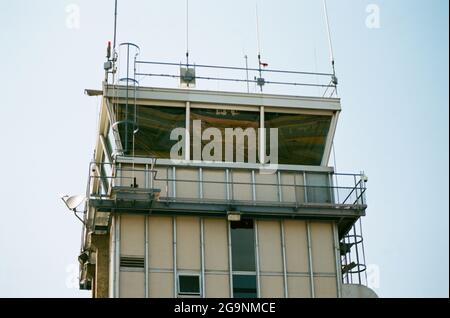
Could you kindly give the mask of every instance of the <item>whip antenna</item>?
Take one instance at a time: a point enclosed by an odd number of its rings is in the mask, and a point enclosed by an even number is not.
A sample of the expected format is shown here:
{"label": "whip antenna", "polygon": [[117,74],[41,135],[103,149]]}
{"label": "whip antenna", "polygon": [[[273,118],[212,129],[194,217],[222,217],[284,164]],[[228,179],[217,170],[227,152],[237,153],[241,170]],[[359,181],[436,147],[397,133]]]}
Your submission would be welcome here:
{"label": "whip antenna", "polygon": [[115,0],[115,5],[114,22],[114,37],[113,46],[114,52],[116,48],[117,36],[117,25],[118,7],[118,0]]}
{"label": "whip antenna", "polygon": [[257,36],[258,56],[258,64],[259,77],[257,78],[255,77],[256,82],[259,87],[261,92],[263,91],[263,87],[266,83],[265,79],[262,76],[262,67],[268,67],[267,63],[262,62],[261,55],[261,44],[260,35],[259,16],[258,3],[256,3],[256,22]]}
{"label": "whip antenna", "polygon": [[328,39],[330,54],[330,58],[332,66],[333,74],[332,81],[335,86],[338,84],[338,80],[336,76],[335,67],[335,61],[333,47],[331,34],[331,30],[329,20],[327,4],[326,0],[323,0],[323,7],[326,25],[327,31]]}
{"label": "whip antenna", "polygon": [[189,0],[186,0],[186,59],[187,63],[186,63],[189,67]]}

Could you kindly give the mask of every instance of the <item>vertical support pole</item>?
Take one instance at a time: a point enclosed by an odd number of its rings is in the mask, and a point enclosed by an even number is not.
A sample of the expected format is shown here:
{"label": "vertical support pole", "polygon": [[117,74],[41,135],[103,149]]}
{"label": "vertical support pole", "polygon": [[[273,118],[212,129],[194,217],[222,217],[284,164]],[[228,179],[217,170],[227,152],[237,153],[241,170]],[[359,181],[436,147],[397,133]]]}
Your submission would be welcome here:
{"label": "vertical support pole", "polygon": [[[366,262],[365,251],[364,242],[364,238],[362,226],[362,220],[360,217],[359,222],[360,231],[361,239],[361,244],[363,261],[363,265],[365,266],[367,265]],[[366,285],[368,285],[367,268],[365,268],[364,273],[365,277],[365,281]]]}
{"label": "vertical support pole", "polygon": [[251,172],[252,188],[252,200],[255,204],[256,200],[256,183],[255,170],[252,170]]}
{"label": "vertical support pole", "polygon": [[311,234],[310,221],[306,221],[307,231],[307,233],[308,255],[310,280],[311,296],[313,298],[315,298],[315,294],[314,277],[314,273],[312,255],[312,251]]}
{"label": "vertical support pole", "polygon": [[339,240],[338,235],[337,226],[336,222],[332,222],[333,232],[334,248],[335,254],[336,270],[337,288],[338,298],[342,298],[342,282],[343,284],[342,275],[342,270],[341,261]]}
{"label": "vertical support pole", "polygon": [[357,268],[358,274],[357,272],[358,278],[358,284],[362,284],[361,273],[361,262],[359,256],[359,247],[360,243],[358,243],[358,238],[356,230],[356,225],[354,225],[353,228],[353,233],[355,245],[354,245],[356,253],[357,262]]}
{"label": "vertical support pole", "polygon": [[364,178],[364,173],[362,170],[360,173],[360,182],[359,180],[360,188],[360,196],[361,194],[360,203],[361,205],[365,204],[365,194],[364,189],[365,185]]}
{"label": "vertical support pole", "polygon": [[170,177],[169,172],[169,168],[170,167],[166,166],[166,194],[169,199],[171,194],[170,192],[169,181]]}
{"label": "vertical support pole", "polygon": [[149,235],[148,231],[149,223],[149,217],[145,215],[145,227],[144,231],[145,237],[145,249],[144,253],[145,257],[145,298],[149,298]]}
{"label": "vertical support pole", "polygon": [[148,189],[149,187],[149,166],[147,163],[145,166],[145,188]]}
{"label": "vertical support pole", "polygon": [[260,119],[259,140],[259,161],[262,165],[266,163],[266,143],[265,118],[265,108],[264,106],[260,106]]}
{"label": "vertical support pole", "polygon": [[118,180],[118,185],[119,187],[122,186],[122,172],[123,174],[122,169],[122,163],[119,163],[118,168],[117,174]]}
{"label": "vertical support pole", "polygon": [[176,168],[174,165],[172,168],[172,189],[173,187],[172,194],[174,199],[176,200],[177,195],[176,188],[177,183],[176,182]]}
{"label": "vertical support pole", "polygon": [[177,223],[175,215],[173,218],[173,271],[174,275],[173,280],[174,287],[173,285],[174,291],[174,298],[177,298],[178,294],[178,287],[177,280],[178,282],[177,263]]}
{"label": "vertical support pole", "polygon": [[225,172],[225,176],[226,182],[225,186],[226,196],[226,200],[229,201],[230,199],[230,176],[229,169],[226,169]]}
{"label": "vertical support pole", "polygon": [[335,202],[335,198],[334,189],[332,174],[330,172],[328,175],[328,182],[330,197],[330,203],[335,203],[339,204],[339,202]]}
{"label": "vertical support pole", "polygon": [[283,268],[284,288],[284,297],[287,298],[289,297],[288,288],[287,266],[286,255],[286,246],[285,233],[284,220],[280,220],[281,238],[282,248]]}
{"label": "vertical support pole", "polygon": [[116,229],[115,227],[116,233],[116,238],[115,259],[115,284],[114,288],[115,292],[115,298],[120,298],[120,243],[121,239],[120,236],[121,224],[120,215],[116,213]]}
{"label": "vertical support pole", "polygon": [[201,258],[201,294],[202,298],[206,298],[205,279],[205,261],[204,242],[204,218],[200,216],[200,238]]}
{"label": "vertical support pole", "polygon": [[227,226],[228,244],[228,250],[229,270],[229,278],[230,294],[230,298],[233,298],[233,278],[232,259],[232,249],[231,230],[231,224],[228,220],[227,222]]}
{"label": "vertical support pole", "polygon": [[191,156],[190,151],[191,151],[190,146],[191,141],[190,138],[191,124],[190,117],[191,105],[189,101],[187,102],[186,103],[186,109],[185,134],[185,160],[188,161],[189,161]]}
{"label": "vertical support pole", "polygon": [[203,168],[200,167],[199,170],[199,199],[202,200],[203,200],[204,197],[203,192]]}
{"label": "vertical support pole", "polygon": [[277,176],[278,190],[277,188],[278,194],[278,198],[280,203],[283,202],[282,186],[280,185],[282,184],[281,171],[278,170],[277,172]]}
{"label": "vertical support pole", "polygon": [[305,203],[308,203],[308,196],[307,189],[308,189],[307,182],[306,173],[307,172],[303,171],[303,177],[304,191],[305,199]]}
{"label": "vertical support pole", "polygon": [[259,247],[259,239],[258,224],[258,220],[256,219],[254,220],[255,234],[255,250],[256,256],[255,254],[256,260],[256,268],[257,288],[257,298],[261,298],[261,294],[260,271],[260,266]]}
{"label": "vertical support pole", "polygon": [[112,250],[110,256],[111,262],[110,269],[111,271],[110,276],[109,293],[109,297],[111,298],[115,298],[115,293],[116,271],[116,240],[117,240],[116,233],[116,228],[117,220],[115,216],[112,216],[111,236],[112,240]]}

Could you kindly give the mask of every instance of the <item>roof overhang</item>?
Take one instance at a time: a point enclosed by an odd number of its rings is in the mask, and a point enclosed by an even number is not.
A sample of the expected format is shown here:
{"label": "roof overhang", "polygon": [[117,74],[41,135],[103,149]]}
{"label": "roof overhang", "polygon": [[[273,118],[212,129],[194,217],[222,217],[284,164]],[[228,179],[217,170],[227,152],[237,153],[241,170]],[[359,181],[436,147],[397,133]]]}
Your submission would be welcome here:
{"label": "roof overhang", "polygon": [[287,108],[315,110],[324,110],[336,112],[341,110],[340,98],[327,98],[299,96],[246,93],[213,91],[190,89],[175,89],[163,88],[141,87],[128,87],[128,93],[126,86],[119,86],[105,85],[103,95],[107,98],[124,99],[134,97],[136,91],[136,101],[154,101],[177,102],[186,102],[206,104],[236,105],[239,106],[261,106]]}

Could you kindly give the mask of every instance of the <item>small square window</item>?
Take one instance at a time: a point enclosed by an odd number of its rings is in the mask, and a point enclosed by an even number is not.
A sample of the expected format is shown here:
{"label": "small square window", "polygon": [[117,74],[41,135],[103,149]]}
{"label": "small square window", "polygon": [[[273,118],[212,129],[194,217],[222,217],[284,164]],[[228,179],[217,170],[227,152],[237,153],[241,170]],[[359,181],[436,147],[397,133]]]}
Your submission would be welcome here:
{"label": "small square window", "polygon": [[179,295],[184,296],[200,296],[200,279],[199,275],[179,275]]}

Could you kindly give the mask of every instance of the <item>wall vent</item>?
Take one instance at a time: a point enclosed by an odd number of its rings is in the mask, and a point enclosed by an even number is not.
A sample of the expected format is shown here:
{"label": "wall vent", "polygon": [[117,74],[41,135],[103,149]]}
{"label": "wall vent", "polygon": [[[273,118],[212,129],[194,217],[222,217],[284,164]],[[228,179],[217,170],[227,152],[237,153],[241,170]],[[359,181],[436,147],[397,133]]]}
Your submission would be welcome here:
{"label": "wall vent", "polygon": [[130,268],[144,268],[144,258],[130,257],[121,257],[120,261],[120,265],[121,267]]}

